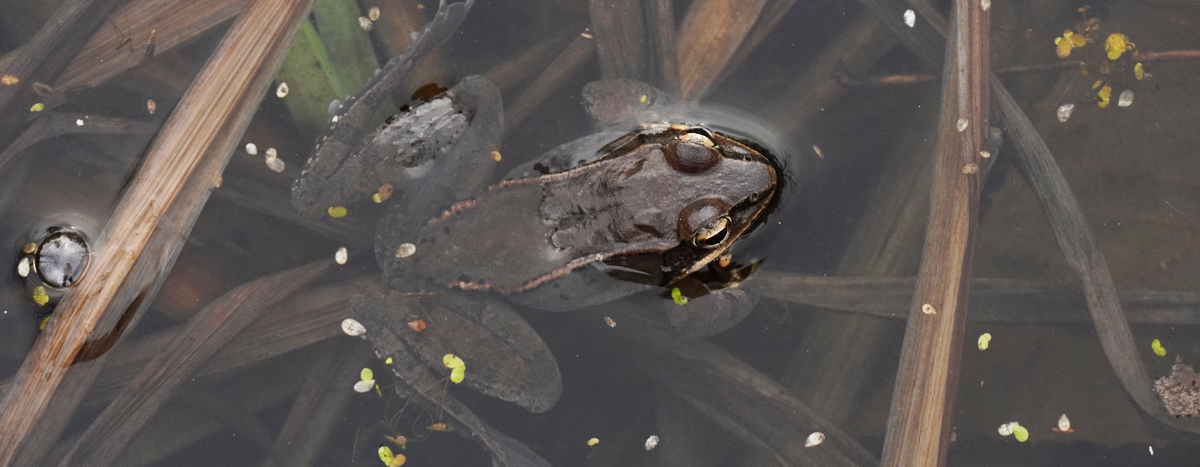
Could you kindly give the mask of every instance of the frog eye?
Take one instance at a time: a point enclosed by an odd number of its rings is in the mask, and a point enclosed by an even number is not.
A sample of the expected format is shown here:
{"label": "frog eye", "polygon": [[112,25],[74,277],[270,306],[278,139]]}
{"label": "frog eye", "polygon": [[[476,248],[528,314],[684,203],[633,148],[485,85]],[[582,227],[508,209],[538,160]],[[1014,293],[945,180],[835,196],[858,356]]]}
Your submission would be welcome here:
{"label": "frog eye", "polygon": [[693,241],[696,246],[710,249],[721,245],[728,236],[728,225],[730,220],[728,216],[723,216],[709,222],[698,231]]}
{"label": "frog eye", "polygon": [[[704,144],[705,140],[711,145],[711,141],[701,135],[690,133],[686,133],[692,136],[687,139],[680,138],[669,142],[662,149],[667,162],[677,171],[685,173],[699,173],[709,169],[717,163],[721,157],[719,152],[714,148]],[[689,141],[690,138],[697,141]]]}

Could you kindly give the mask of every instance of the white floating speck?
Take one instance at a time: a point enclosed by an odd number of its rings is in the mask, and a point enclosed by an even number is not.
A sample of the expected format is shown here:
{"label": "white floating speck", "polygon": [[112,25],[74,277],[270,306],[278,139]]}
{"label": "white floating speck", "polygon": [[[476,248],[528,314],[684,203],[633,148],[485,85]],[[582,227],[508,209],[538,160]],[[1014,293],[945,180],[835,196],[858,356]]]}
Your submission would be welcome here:
{"label": "white floating speck", "polygon": [[253,143],[247,143],[245,147],[245,151],[250,155],[255,155],[258,153],[257,148],[257,146]]}
{"label": "white floating speck", "polygon": [[1071,116],[1075,107],[1074,103],[1062,104],[1057,110],[1056,115],[1058,121],[1063,122],[1067,122]]}
{"label": "white floating speck", "polygon": [[347,318],[342,321],[341,326],[344,333],[350,336],[360,336],[366,333],[367,329],[359,322],[351,318]]}
{"label": "white floating speck", "polygon": [[1118,107],[1127,107],[1131,105],[1133,101],[1134,95],[1132,91],[1127,89],[1121,92],[1118,99]]}
{"label": "white floating speck", "polygon": [[659,437],[655,435],[651,435],[645,442],[645,449],[650,450],[654,449],[659,443]]}
{"label": "white floating speck", "polygon": [[338,122],[339,118],[339,116],[338,115],[334,115],[331,120],[333,122],[331,123],[335,123]]}
{"label": "white floating speck", "polygon": [[610,317],[607,316],[604,318],[606,323],[609,327],[614,327],[616,326],[616,322]]}
{"label": "white floating speck", "polygon": [[347,263],[348,257],[348,250],[344,247],[339,247],[335,254],[335,260],[339,265],[343,265]]}
{"label": "white floating speck", "polygon": [[988,11],[990,8],[991,4],[991,0],[981,0],[980,3],[981,9],[984,11]]}
{"label": "white floating speck", "polygon": [[358,19],[358,23],[360,28],[365,31],[370,31],[373,26],[373,22],[369,18],[361,15]]}
{"label": "white floating speck", "polygon": [[278,98],[282,98],[286,97],[289,91],[289,85],[285,82],[280,82],[276,90],[276,95]]}
{"label": "white floating speck", "polygon": [[985,150],[980,152],[980,157],[984,159],[986,159],[990,158],[992,154],[988,151]]}
{"label": "white floating speck", "polygon": [[[82,119],[77,119],[76,121],[76,125],[79,126],[83,126],[84,124],[84,120]],[[1123,93],[1122,96],[1124,95]]]}
{"label": "white floating speck", "polygon": [[379,8],[374,6],[369,9],[368,14],[368,18],[372,21],[376,21],[381,17],[381,12]]}
{"label": "white floating speck", "polygon": [[278,153],[277,153],[276,149],[272,147],[273,148],[268,148],[265,153],[266,158],[276,158]]}
{"label": "white floating speck", "polygon": [[909,28],[915,27],[916,17],[915,12],[911,9],[909,9],[904,12],[903,16],[904,22]]}
{"label": "white floating speck", "polygon": [[962,132],[969,126],[969,121],[965,118],[959,118],[956,123],[956,128],[958,132]]}
{"label": "white floating speck", "polygon": [[1058,421],[1058,429],[1063,432],[1067,432],[1071,430],[1071,424],[1069,419],[1066,414],[1062,414]]}
{"label": "white floating speck", "polygon": [[402,243],[397,249],[395,253],[395,257],[400,258],[405,258],[414,254],[416,250],[415,244],[409,243]]}
{"label": "white floating speck", "polygon": [[805,448],[812,447],[822,444],[825,440],[825,435],[821,432],[814,432],[808,436],[805,442]]}
{"label": "white floating speck", "polygon": [[1153,446],[1148,446],[1150,455],[1153,456],[1154,454]]}
{"label": "white floating speck", "polygon": [[366,393],[370,391],[375,385],[375,380],[361,380],[356,382],[353,387],[356,392],[361,393]]}
{"label": "white floating speck", "polygon": [[17,271],[20,277],[26,277],[29,275],[31,268],[31,262],[30,257],[26,256],[27,257],[22,257],[17,266]]}
{"label": "white floating speck", "polygon": [[283,160],[268,154],[264,159],[266,164],[270,170],[279,173],[283,172],[285,168],[285,163]]}
{"label": "white floating speck", "polygon": [[412,31],[410,34],[410,40],[413,41],[417,40],[417,39],[419,36],[418,32],[416,31]]}
{"label": "white floating speck", "polygon": [[586,31],[584,31],[580,33],[580,36],[585,38],[588,39],[593,39],[594,37],[592,34]]}
{"label": "white floating speck", "polygon": [[922,311],[924,314],[931,315],[936,314],[936,308],[931,304],[926,303],[922,305]]}
{"label": "white floating speck", "polygon": [[1000,425],[998,429],[999,434],[1006,437],[1012,435],[1014,427],[1017,425],[1017,422],[1011,422]]}

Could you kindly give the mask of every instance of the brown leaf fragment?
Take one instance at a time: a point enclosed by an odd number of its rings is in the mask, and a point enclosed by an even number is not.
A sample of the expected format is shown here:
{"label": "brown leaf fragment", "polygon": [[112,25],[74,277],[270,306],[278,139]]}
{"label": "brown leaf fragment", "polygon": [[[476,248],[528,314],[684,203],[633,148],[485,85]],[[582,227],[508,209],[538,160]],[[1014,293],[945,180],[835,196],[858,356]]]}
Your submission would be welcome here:
{"label": "brown leaf fragment", "polygon": [[1170,376],[1159,377],[1154,384],[1154,389],[1170,414],[1176,417],[1185,416],[1190,417],[1200,412],[1200,377],[1190,365],[1183,364],[1181,358],[1177,357]]}

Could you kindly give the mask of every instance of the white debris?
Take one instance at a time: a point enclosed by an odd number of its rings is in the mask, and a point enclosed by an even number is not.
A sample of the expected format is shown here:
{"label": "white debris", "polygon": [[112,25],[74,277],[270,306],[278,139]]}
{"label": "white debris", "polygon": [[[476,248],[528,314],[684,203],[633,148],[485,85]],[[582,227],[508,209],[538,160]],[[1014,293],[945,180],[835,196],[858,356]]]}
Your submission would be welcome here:
{"label": "white debris", "polygon": [[341,326],[343,332],[350,336],[360,336],[366,333],[367,329],[359,322],[351,318],[347,318],[342,321]]}
{"label": "white debris", "polygon": [[1018,422],[1009,422],[1004,424],[1000,425],[998,431],[1000,435],[1005,437],[1013,435],[1013,430],[1017,423]]}
{"label": "white debris", "polygon": [[1122,91],[1118,98],[1118,107],[1128,107],[1132,104],[1134,96],[1132,90],[1126,90]]}
{"label": "white debris", "polygon": [[1058,121],[1063,122],[1067,122],[1071,116],[1075,107],[1074,103],[1062,104],[1057,110],[1056,115]]}
{"label": "white debris", "polygon": [[1057,424],[1060,431],[1065,432],[1071,431],[1071,424],[1069,419],[1066,414],[1062,414],[1059,419]]}
{"label": "white debris", "polygon": [[287,96],[289,92],[289,85],[285,82],[280,82],[276,90],[276,94],[278,98],[283,98]]}
{"label": "white debris", "polygon": [[988,11],[990,8],[991,4],[991,0],[981,0],[980,3],[981,9],[984,11]]}
{"label": "white debris", "polygon": [[24,278],[28,276],[31,270],[31,262],[30,257],[26,256],[27,257],[22,257],[17,266],[17,271],[20,277]]}
{"label": "white debris", "polygon": [[[84,120],[82,119],[77,119],[76,121],[76,125],[79,126],[83,126],[84,124]],[[1123,94],[1122,95],[1123,97]]]}
{"label": "white debris", "polygon": [[347,263],[348,257],[348,250],[344,247],[339,247],[335,254],[335,260],[339,265],[343,265]]}
{"label": "white debris", "polygon": [[652,434],[645,442],[645,449],[648,451],[654,449],[658,444],[660,440],[658,436]]}
{"label": "white debris", "polygon": [[257,146],[253,143],[247,143],[245,147],[246,152],[250,155],[255,155],[258,153]]}
{"label": "white debris", "polygon": [[909,28],[915,27],[916,17],[915,12],[911,9],[909,9],[904,12],[903,16],[904,22]]}
{"label": "white debris", "polygon": [[825,435],[821,432],[812,432],[807,438],[805,442],[805,448],[812,447],[822,444],[825,440]]}
{"label": "white debris", "polygon": [[365,31],[370,31],[373,27],[373,22],[369,18],[361,15],[358,19],[358,23],[360,28]]}
{"label": "white debris", "polygon": [[368,18],[372,21],[376,21],[381,17],[381,12],[379,8],[374,6],[369,9],[368,14]]}
{"label": "white debris", "polygon": [[370,391],[375,385],[375,380],[361,380],[356,382],[353,387],[356,392],[361,393],[366,393]]}
{"label": "white debris", "polygon": [[402,243],[397,249],[395,253],[395,257],[400,258],[405,258],[414,254],[416,250],[415,244],[409,243]]}

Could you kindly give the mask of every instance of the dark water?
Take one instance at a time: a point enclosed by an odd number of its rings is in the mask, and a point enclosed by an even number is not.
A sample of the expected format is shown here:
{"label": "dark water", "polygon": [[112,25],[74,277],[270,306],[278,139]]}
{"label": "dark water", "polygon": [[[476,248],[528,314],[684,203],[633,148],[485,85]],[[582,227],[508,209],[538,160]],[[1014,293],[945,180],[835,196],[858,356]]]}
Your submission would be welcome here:
{"label": "dark water", "polygon": [[[265,350],[253,347],[254,335],[229,345],[241,361],[201,372],[172,398],[126,450],[118,465],[262,465],[311,373],[329,355],[363,355],[366,345],[338,331],[344,297],[379,273],[370,254],[379,207],[357,210],[345,223],[297,221],[287,196],[316,134],[271,86],[158,295],[112,359],[130,361],[159,349],[144,342],[180,327],[200,308],[239,284],[332,255],[341,245],[351,250],[351,262],[320,287],[307,287],[270,316],[283,316],[264,342],[303,326],[306,337]],[[866,14],[857,3],[826,0],[793,5],[769,34],[701,100],[742,110],[772,127],[791,179],[781,207],[739,252],[765,261],[762,274],[914,276],[923,241],[926,177],[907,171],[930,155],[939,102],[937,84],[844,89],[815,108],[801,106],[795,83],[821,61],[826,47]],[[1153,78],[1137,81],[1124,61],[1108,74],[1067,70],[1004,77],[1006,84],[1042,134],[1077,196],[1120,289],[1200,292],[1200,163],[1196,157],[1199,71],[1192,61],[1145,62]],[[968,323],[963,352],[948,465],[1196,466],[1200,449],[1153,431],[1119,386],[1083,308],[1076,308],[1074,322],[1053,324]],[[604,310],[561,314],[520,309],[557,358],[565,389],[555,408],[541,415],[454,386],[447,390],[499,431],[528,445],[553,465],[777,466],[755,438],[705,414],[681,389],[663,383],[604,325]],[[788,300],[783,291],[766,289],[754,312],[733,328],[706,341],[775,381],[876,457],[881,453],[904,325],[902,320],[865,317]],[[42,141],[19,154],[0,176],[4,264],[16,265],[22,247],[50,225],[70,225],[96,236],[119,200],[153,134],[67,135]],[[588,3],[573,1],[478,2],[455,37],[417,70],[397,100],[431,79],[449,87],[466,75],[485,72],[545,42],[558,40],[550,55],[501,87],[506,107],[517,101],[554,55],[589,24]],[[1082,3],[1053,1],[993,4],[993,67],[1054,62],[1053,38],[1089,18],[1098,18],[1104,32],[1124,32],[1142,52],[1198,49],[1196,9],[1167,2],[1109,1],[1079,13]],[[488,454],[466,438],[425,428],[442,416],[397,397],[382,361],[343,359],[373,368],[383,391],[352,395],[333,419],[321,422],[330,432],[314,445],[289,445],[286,454],[312,449],[314,465],[379,465],[376,449],[396,434],[408,437],[407,465],[490,465]],[[973,276],[1067,286],[1079,282],[1059,251],[1043,210],[1003,149],[989,175],[974,253]],[[162,123],[224,33],[222,25],[68,102],[57,111]],[[594,56],[560,83],[503,141],[500,173],[593,129],[580,103],[582,86],[602,76]],[[28,286],[9,267],[0,297],[0,378],[14,374],[38,335],[38,323],[52,308],[35,305]],[[1176,354],[1189,363],[1200,361],[1200,345],[1194,324],[1133,324],[1134,337],[1151,378],[1169,374]],[[0,2],[0,52],[7,53],[28,40],[57,4]],[[89,424],[130,374],[95,385],[45,463],[51,464]],[[931,73],[898,45],[856,74]],[[1012,420],[1029,429],[1028,442],[998,435],[997,427]],[[1112,105],[1099,109],[1092,86],[1099,77],[1113,87]],[[388,53],[378,21],[368,56],[385,59]],[[263,161],[265,149],[275,148],[287,169],[276,174]],[[1104,38],[1071,56],[1094,64]],[[1066,102],[1077,105],[1069,122],[1057,122],[1054,111]],[[1074,434],[1051,433],[1061,414],[1069,415]],[[126,29],[134,20],[117,14],[100,29]],[[796,431],[764,420],[751,433]],[[1137,96],[1129,107],[1117,107],[1115,96],[1127,88]],[[985,331],[993,336],[987,351],[979,351],[975,340]],[[360,2],[361,8],[401,8],[400,4]],[[437,5],[427,1],[418,12],[426,22]],[[642,447],[651,434],[662,440],[654,451]],[[1155,338],[1168,350],[1165,358],[1150,350]],[[1195,324],[1197,308],[1174,317]],[[334,384],[349,393],[357,375]],[[692,4],[675,2],[679,22]],[[889,221],[908,218],[906,234]],[[155,115],[145,112],[146,99],[156,100]],[[255,143],[259,155],[247,155],[244,143]],[[1179,425],[1198,430],[1198,421],[1183,419]],[[302,91],[292,80],[290,100]],[[878,246],[891,233],[894,246]],[[302,431],[320,431],[315,420]]]}

